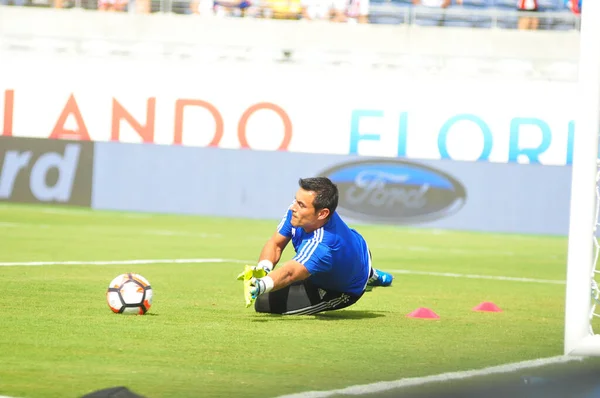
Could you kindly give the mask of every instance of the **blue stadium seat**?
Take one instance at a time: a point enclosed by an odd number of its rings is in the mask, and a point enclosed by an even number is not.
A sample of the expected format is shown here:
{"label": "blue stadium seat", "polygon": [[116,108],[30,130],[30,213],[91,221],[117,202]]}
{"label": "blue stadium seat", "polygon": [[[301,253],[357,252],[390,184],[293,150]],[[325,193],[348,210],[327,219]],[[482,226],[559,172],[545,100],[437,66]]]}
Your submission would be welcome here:
{"label": "blue stadium seat", "polygon": [[[510,11],[512,12],[516,11],[516,7],[517,3],[516,0],[492,0],[491,6],[501,12],[506,11]],[[496,23],[499,28],[508,29],[516,29],[517,27],[518,18],[515,16],[498,16]]]}
{"label": "blue stadium seat", "polygon": [[463,6],[453,6],[449,11],[461,11],[460,15],[452,12],[448,13],[444,21],[444,26],[462,26],[466,27],[489,28],[492,24],[492,18],[482,13],[481,11],[486,9],[490,6],[487,0],[464,0]]}
{"label": "blue stadium seat", "polygon": [[503,18],[498,18],[496,22],[497,27],[504,29],[517,29],[518,25],[518,19],[515,17],[501,17]]}
{"label": "blue stadium seat", "polygon": [[538,0],[538,5],[540,10],[543,11],[561,11],[563,8],[563,4],[562,0]]}
{"label": "blue stadium seat", "polygon": [[415,9],[414,20],[413,22],[417,25],[424,26],[443,26],[445,18],[445,10],[437,8],[430,8],[420,7]]}
{"label": "blue stadium seat", "polygon": [[[519,15],[516,8],[517,0],[464,0],[462,5],[452,5],[448,10],[424,7],[414,7],[414,13],[408,12],[413,7],[412,0],[371,0],[371,6],[370,22],[376,24],[404,24],[411,23],[422,26],[439,26],[489,28],[495,26],[506,29],[517,29]],[[537,0],[541,11],[538,13],[539,29],[546,30],[572,30],[578,28],[578,22],[570,11],[565,10],[564,0]],[[485,11],[497,9],[501,15],[494,16]],[[414,19],[411,22],[411,15]]]}
{"label": "blue stadium seat", "polygon": [[412,5],[411,0],[396,0],[389,2],[385,2],[381,0],[370,0],[371,7],[369,13],[369,22],[375,24],[402,24],[410,22],[410,14],[407,12]]}
{"label": "blue stadium seat", "polygon": [[415,15],[414,23],[415,25],[424,26],[443,26],[444,24],[444,20],[443,15],[439,14],[441,15]]}
{"label": "blue stadium seat", "polygon": [[491,4],[491,7],[508,10],[516,10],[516,4],[517,4],[516,0],[493,0]]}
{"label": "blue stadium seat", "polygon": [[569,11],[564,11],[559,14],[560,16],[553,16],[548,22],[548,29],[553,30],[565,31],[578,29],[577,17]]}
{"label": "blue stadium seat", "polygon": [[452,27],[473,27],[474,25],[472,22],[463,18],[447,17],[443,22],[443,26]]}
{"label": "blue stadium seat", "polygon": [[550,30],[565,31],[576,30],[577,28],[574,24],[566,21],[553,21],[549,28]]}
{"label": "blue stadium seat", "polygon": [[488,8],[492,6],[493,0],[463,0],[463,7],[472,8]]}

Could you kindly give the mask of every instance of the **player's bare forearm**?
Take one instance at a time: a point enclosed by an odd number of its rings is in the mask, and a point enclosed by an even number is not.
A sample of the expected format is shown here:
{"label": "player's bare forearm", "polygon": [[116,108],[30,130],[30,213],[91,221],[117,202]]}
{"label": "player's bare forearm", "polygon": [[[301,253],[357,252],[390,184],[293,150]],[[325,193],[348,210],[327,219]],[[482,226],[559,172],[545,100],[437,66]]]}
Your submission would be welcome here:
{"label": "player's bare forearm", "polygon": [[271,261],[274,265],[277,264],[280,259],[282,254],[282,250],[270,239],[264,246],[260,254],[259,260],[267,260]]}
{"label": "player's bare forearm", "polygon": [[260,254],[259,261],[264,260],[270,260],[275,266],[279,261],[283,251],[290,239],[283,236],[276,232],[266,243],[263,247]]}
{"label": "player's bare forearm", "polygon": [[288,261],[278,268],[272,271],[269,275],[273,281],[273,290],[277,290],[285,287],[297,281],[303,280],[311,276],[305,266],[293,260]]}

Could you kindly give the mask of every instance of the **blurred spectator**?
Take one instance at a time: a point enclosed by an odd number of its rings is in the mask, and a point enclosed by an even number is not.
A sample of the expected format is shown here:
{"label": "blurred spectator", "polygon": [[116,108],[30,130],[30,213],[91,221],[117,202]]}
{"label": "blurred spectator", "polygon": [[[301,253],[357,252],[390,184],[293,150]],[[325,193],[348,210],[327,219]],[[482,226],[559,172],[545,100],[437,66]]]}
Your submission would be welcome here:
{"label": "blurred spectator", "polygon": [[[422,5],[426,7],[441,8],[446,8],[450,6],[452,2],[452,0],[413,0],[413,4],[416,5]],[[462,3],[462,1],[459,2]]]}
{"label": "blurred spectator", "polygon": [[347,22],[347,12],[349,1],[347,0],[331,0],[327,1],[325,0],[325,4],[329,7],[329,19],[333,22]]}
{"label": "blurred spectator", "polygon": [[223,16],[230,16],[238,14],[238,16],[242,11],[236,12],[239,8],[238,5],[240,0],[215,0],[214,5],[215,15],[222,17]]}
{"label": "blurred spectator", "polygon": [[[539,18],[529,15],[525,16],[519,17],[518,22],[518,29],[525,30],[534,30],[538,29],[539,23]],[[538,5],[537,0],[518,0],[517,5],[517,10],[520,12],[524,12],[529,13],[538,12]]]}
{"label": "blurred spectator", "polygon": [[190,9],[193,14],[205,16],[209,15],[214,15],[214,11],[215,5],[213,0],[192,0],[190,3]]}
{"label": "blurred spectator", "polygon": [[[142,14],[147,14],[151,13],[152,9],[152,7],[151,0],[129,0],[129,3],[127,9],[129,10],[134,9],[136,14],[137,13]],[[120,1],[125,1],[127,4],[127,0],[122,0]]]}
{"label": "blurred spectator", "polygon": [[349,22],[355,20],[359,23],[369,23],[369,18],[368,20],[370,1],[368,0],[351,0],[348,11]]}
{"label": "blurred spectator", "polygon": [[[434,11],[431,13],[428,12],[421,15],[416,15],[417,24],[423,24],[431,26],[444,26],[446,19],[446,9],[452,4],[452,0],[412,0],[413,4],[417,6],[421,5],[428,8],[441,8],[441,11]],[[457,3],[461,5],[463,4],[463,0],[457,0]]]}
{"label": "blurred spectator", "polygon": [[281,19],[291,19],[296,20],[301,18],[302,8],[301,4],[301,0],[267,0],[262,3],[261,12],[262,17],[266,18]]}
{"label": "blurred spectator", "polygon": [[301,0],[302,18],[308,20],[312,20],[321,19],[330,20],[334,22],[346,22],[346,11],[348,4],[348,0]]}
{"label": "blurred spectator", "polygon": [[231,16],[242,17],[246,16],[248,10],[251,6],[250,1],[246,0],[214,0],[214,11],[215,15],[220,16]]}
{"label": "blurred spectator", "polygon": [[565,7],[569,9],[575,14],[581,14],[582,0],[565,0],[564,3],[565,3]]}
{"label": "blurred spectator", "polygon": [[128,0],[98,0],[98,10],[103,11],[125,11],[126,8],[128,4]]}

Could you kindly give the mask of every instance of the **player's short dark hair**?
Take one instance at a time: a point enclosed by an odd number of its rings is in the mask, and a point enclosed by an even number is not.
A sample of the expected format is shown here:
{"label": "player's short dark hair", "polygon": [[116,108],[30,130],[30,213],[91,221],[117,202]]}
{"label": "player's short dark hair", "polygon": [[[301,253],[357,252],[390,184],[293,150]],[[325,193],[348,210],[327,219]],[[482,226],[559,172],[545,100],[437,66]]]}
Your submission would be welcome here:
{"label": "player's short dark hair", "polygon": [[329,179],[325,177],[316,177],[312,178],[300,178],[298,184],[303,190],[315,192],[315,197],[313,205],[316,211],[323,209],[329,209],[330,213],[330,217],[335,211],[338,204],[339,194],[337,186]]}

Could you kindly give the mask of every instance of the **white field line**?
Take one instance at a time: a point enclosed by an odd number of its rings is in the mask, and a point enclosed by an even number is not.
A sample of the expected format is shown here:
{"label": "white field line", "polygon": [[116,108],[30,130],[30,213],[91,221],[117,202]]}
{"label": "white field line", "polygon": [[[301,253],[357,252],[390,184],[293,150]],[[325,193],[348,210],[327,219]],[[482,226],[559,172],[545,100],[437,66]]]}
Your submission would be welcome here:
{"label": "white field line", "polygon": [[[0,227],[18,227],[22,224],[10,222],[0,222]],[[1,395],[0,398],[2,398]]]}
{"label": "white field line", "polygon": [[[480,255],[503,256],[524,256],[527,254],[510,251],[503,251],[468,249],[438,248],[418,246],[408,246],[379,244],[369,245],[370,249],[396,249],[402,251],[422,252],[437,253],[443,253],[463,255],[471,255],[475,254]],[[545,255],[541,256],[537,255],[537,257],[545,257],[555,259],[560,256],[555,255]]]}
{"label": "white field line", "polygon": [[447,233],[451,233],[453,231],[440,229],[424,228],[403,228],[400,230],[402,233],[413,234],[438,235],[442,235]]}
{"label": "white field line", "polygon": [[[540,359],[475,370],[448,373],[437,375],[404,379],[388,382],[381,382],[364,385],[351,386],[343,389],[327,391],[313,391],[282,396],[279,398],[322,398],[340,394],[353,395],[369,394],[399,388],[422,385],[429,383],[465,379],[471,377],[513,372],[522,369],[537,367],[583,359],[579,357],[558,356],[544,359]],[[129,265],[171,263],[249,263],[249,261],[229,259],[156,259],[152,260],[77,261],[49,262],[0,262],[0,266],[32,266],[55,265]],[[494,276],[472,275],[426,272],[403,270],[390,270],[388,272],[408,274],[421,274],[425,275],[459,277],[527,282],[564,284],[564,281],[542,280]],[[0,398],[12,398],[10,397],[0,396]]]}
{"label": "white field line", "polygon": [[142,232],[147,235],[166,236],[183,236],[188,237],[211,238],[222,238],[225,237],[221,234],[197,233],[193,233],[181,231],[157,230],[146,230]]}
{"label": "white field line", "polygon": [[384,270],[388,272],[398,274],[421,275],[431,276],[450,277],[456,278],[479,279],[497,280],[521,282],[547,284],[555,284],[564,285],[566,282],[562,280],[551,280],[527,278],[516,277],[483,275],[467,274],[436,272],[405,270]]}
{"label": "white field line", "polygon": [[[130,212],[116,213],[104,211],[100,211],[91,209],[58,208],[38,207],[31,207],[26,210],[32,212],[55,215],[78,216],[113,216],[117,213],[119,217],[125,218],[138,219],[146,219],[153,218],[154,214],[150,213],[142,213]],[[12,207],[8,205],[0,203],[0,210],[7,210],[11,211]]]}
{"label": "white field line", "polygon": [[[557,364],[583,360],[582,357],[558,356],[548,358],[532,360],[502,365],[475,370],[453,372],[430,376],[409,378],[393,381],[372,383],[370,384],[350,386],[342,389],[326,391],[311,391],[280,396],[276,398],[325,398],[336,395],[361,395],[370,394],[414,386],[458,380],[481,376],[487,376],[495,374],[509,373],[524,369],[528,369]],[[7,396],[0,396],[0,398],[14,398]]]}
{"label": "white field line", "polygon": [[83,209],[63,208],[41,208],[40,207],[39,212],[46,214],[69,215],[87,215],[92,213],[93,212],[89,209]]}
{"label": "white field line", "polygon": [[311,391],[287,395],[283,395],[277,398],[324,398],[336,395],[356,395],[371,394],[390,390],[439,382],[445,382],[455,380],[460,380],[478,376],[486,376],[496,374],[515,372],[515,371],[574,361],[580,361],[584,358],[579,357],[563,356],[557,356],[548,358],[532,360],[521,362],[513,363],[476,370],[454,372],[422,377],[407,378],[394,381],[371,383],[373,384],[357,385],[337,390],[325,391]]}
{"label": "white field line", "polygon": [[517,253],[510,251],[502,251],[480,250],[471,250],[446,248],[442,248],[438,249],[429,247],[417,246],[388,245],[383,244],[376,244],[368,246],[372,249],[391,249],[404,250],[416,252],[426,252],[437,253],[441,252],[453,254],[466,254],[470,255],[475,254],[488,255],[515,256]]}
{"label": "white field line", "polygon": [[[221,234],[208,233],[162,230],[141,230],[140,232],[147,235],[164,236],[173,236],[207,238],[213,238],[220,239],[225,237]],[[13,228],[34,228],[45,229],[54,227],[55,228],[65,228],[64,225],[34,224],[7,222],[0,222],[0,227]],[[76,228],[80,231],[83,228],[95,229],[108,227],[111,228],[114,226],[104,226],[106,225],[99,226],[95,225],[81,226],[75,226],[69,225],[68,228]],[[266,241],[266,239],[260,239]]]}
{"label": "white field line", "polygon": [[21,228],[25,227],[30,228],[34,227],[40,229],[45,229],[50,227],[52,225],[46,224],[26,224],[22,223],[6,222],[0,222],[0,227],[11,228]]}
{"label": "white field line", "polygon": [[0,266],[36,266],[59,265],[133,265],[156,264],[185,264],[208,263],[251,263],[253,262],[233,259],[207,258],[200,258],[198,259],[152,259],[130,260],[119,260],[97,261],[45,261],[23,262],[0,262]]}
{"label": "white field line", "polygon": [[149,219],[153,218],[153,215],[151,214],[139,213],[125,213],[121,215],[119,215],[125,218],[132,219]]}
{"label": "white field line", "polygon": [[[38,211],[45,214],[61,215],[74,216],[91,216],[95,215],[102,216],[111,216],[115,214],[113,213],[96,212],[90,209],[75,209],[63,208],[65,209],[57,208],[42,208]],[[135,219],[145,219],[152,218],[152,214],[140,213],[124,213],[119,215],[119,217]]]}
{"label": "white field line", "polygon": [[[198,258],[194,259],[148,259],[126,260],[88,261],[44,261],[22,262],[0,262],[0,266],[36,266],[59,265],[133,265],[156,264],[185,264],[208,263],[239,263],[250,264],[254,261],[246,260],[233,259],[211,258]],[[507,281],[536,283],[545,284],[557,284],[564,285],[565,281],[499,276],[475,275],[467,274],[432,272],[405,270],[386,270],[387,272],[399,274],[435,276],[474,279],[483,279]]]}
{"label": "white field line", "polygon": [[[387,244],[372,244],[370,249],[395,249],[401,251],[433,253],[444,253],[456,255],[473,255],[498,256],[506,256],[510,257],[517,256],[524,256],[525,254],[508,251],[480,250],[475,249],[471,250],[465,249],[441,248],[435,248],[420,246],[410,246]],[[225,235],[217,233],[191,232],[184,231],[162,230],[148,229],[150,230],[140,230],[139,233],[147,235],[169,237],[185,237],[215,239],[226,239]],[[51,228],[65,228],[65,225],[34,224],[7,222],[0,222],[0,227],[15,228],[40,228],[44,229]],[[243,241],[260,241],[265,242],[267,237],[245,237]],[[87,228],[94,229],[112,227],[103,225],[99,226],[93,225],[89,225]],[[539,257],[557,259],[558,255],[544,255]],[[81,229],[87,226],[72,226],[70,225],[66,228],[76,228]]]}
{"label": "white field line", "polygon": [[[87,209],[60,208],[50,207],[34,207],[27,208],[29,212],[39,212],[48,214],[67,215],[78,215],[95,216],[113,215],[116,214],[109,211]],[[401,229],[401,233],[431,235],[440,235],[457,232],[466,232],[464,231],[447,229],[431,228],[424,227],[422,228],[407,228],[405,227]],[[153,218],[155,214],[151,213],[135,212],[122,212],[119,217],[135,219],[146,219]],[[503,239],[512,238],[520,240],[537,239],[539,236],[531,236],[523,234],[517,234],[515,235],[505,235]],[[0,203],[0,210],[12,210],[11,204],[7,203]],[[276,222],[279,220],[275,219],[272,221]]]}

